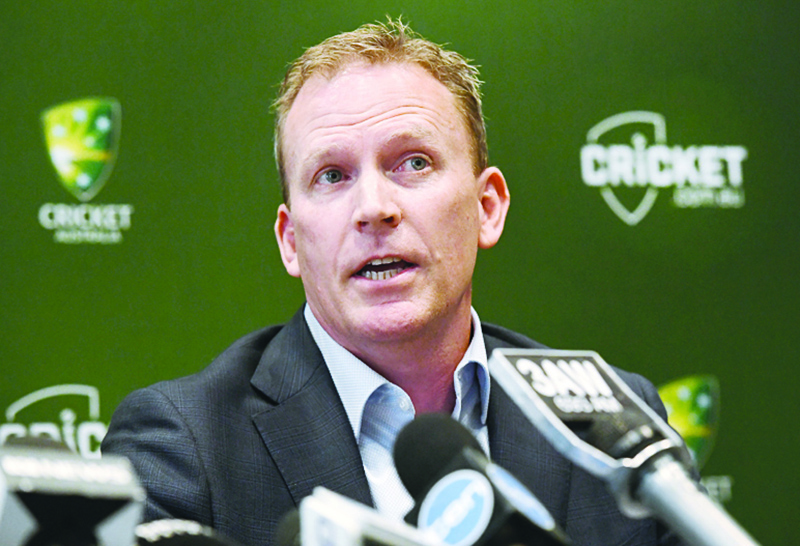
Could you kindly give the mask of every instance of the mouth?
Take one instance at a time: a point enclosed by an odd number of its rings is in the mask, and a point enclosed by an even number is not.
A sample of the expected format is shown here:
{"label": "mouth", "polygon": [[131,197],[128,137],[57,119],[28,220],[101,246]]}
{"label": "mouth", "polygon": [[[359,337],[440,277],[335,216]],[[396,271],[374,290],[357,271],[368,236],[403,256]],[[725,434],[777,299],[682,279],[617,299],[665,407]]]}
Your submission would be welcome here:
{"label": "mouth", "polygon": [[355,276],[377,281],[390,279],[416,265],[397,257],[387,257],[372,260],[365,264],[360,270],[356,272]]}

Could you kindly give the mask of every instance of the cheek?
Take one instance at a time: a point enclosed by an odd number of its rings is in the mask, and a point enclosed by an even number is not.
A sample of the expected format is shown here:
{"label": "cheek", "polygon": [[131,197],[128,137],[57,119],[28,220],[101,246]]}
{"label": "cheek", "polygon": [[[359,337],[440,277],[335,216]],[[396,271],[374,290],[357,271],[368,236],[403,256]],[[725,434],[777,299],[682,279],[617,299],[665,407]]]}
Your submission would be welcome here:
{"label": "cheek", "polygon": [[452,195],[447,198],[433,199],[425,210],[426,217],[431,219],[432,228],[430,234],[438,243],[439,252],[450,257],[454,261],[462,261],[477,253],[478,238],[480,229],[477,199],[462,195],[454,200]]}
{"label": "cheek", "polygon": [[317,268],[317,263],[321,255],[320,251],[325,245],[323,239],[325,231],[316,226],[312,223],[310,224],[306,221],[301,221],[295,223],[295,237],[298,256],[303,274],[313,268]]}
{"label": "cheek", "polygon": [[295,214],[295,234],[298,257],[306,275],[312,274],[323,275],[330,279],[337,270],[338,264],[346,245],[347,230],[342,217],[337,215],[336,207],[326,207],[323,209],[303,210],[301,214]]}
{"label": "cheek", "polygon": [[473,234],[477,234],[479,227],[479,202],[472,193],[462,191],[458,194],[453,196],[448,204],[447,211],[443,216],[446,216],[451,229],[461,234],[462,237],[471,239]]}

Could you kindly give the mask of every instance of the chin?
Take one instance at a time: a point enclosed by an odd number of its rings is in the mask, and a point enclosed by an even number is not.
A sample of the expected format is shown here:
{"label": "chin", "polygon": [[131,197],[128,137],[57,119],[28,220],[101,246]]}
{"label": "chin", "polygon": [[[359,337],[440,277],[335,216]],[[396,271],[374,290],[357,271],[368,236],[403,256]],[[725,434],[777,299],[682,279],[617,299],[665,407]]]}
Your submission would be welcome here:
{"label": "chin", "polygon": [[385,308],[371,313],[357,328],[363,335],[377,341],[382,340],[386,341],[407,339],[415,336],[427,326],[429,321],[425,319],[424,314],[412,313],[402,309],[389,309]]}

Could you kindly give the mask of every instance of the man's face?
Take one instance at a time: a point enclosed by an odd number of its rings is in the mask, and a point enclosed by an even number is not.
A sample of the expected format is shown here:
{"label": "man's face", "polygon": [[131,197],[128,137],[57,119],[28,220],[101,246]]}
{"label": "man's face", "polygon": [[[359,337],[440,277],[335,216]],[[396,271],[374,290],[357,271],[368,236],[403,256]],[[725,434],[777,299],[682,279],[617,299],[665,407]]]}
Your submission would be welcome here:
{"label": "man's face", "polygon": [[478,247],[490,247],[499,239],[508,204],[507,188],[499,170],[491,168],[476,176],[472,168],[471,139],[451,93],[419,66],[406,64],[365,65],[351,64],[329,79],[316,74],[305,83],[286,117],[283,135],[283,148],[290,201],[279,207],[275,230],[286,271],[302,279],[308,303],[319,321],[335,340],[358,355],[363,344],[414,340],[414,336],[442,334],[441,329],[469,323],[472,278]]}

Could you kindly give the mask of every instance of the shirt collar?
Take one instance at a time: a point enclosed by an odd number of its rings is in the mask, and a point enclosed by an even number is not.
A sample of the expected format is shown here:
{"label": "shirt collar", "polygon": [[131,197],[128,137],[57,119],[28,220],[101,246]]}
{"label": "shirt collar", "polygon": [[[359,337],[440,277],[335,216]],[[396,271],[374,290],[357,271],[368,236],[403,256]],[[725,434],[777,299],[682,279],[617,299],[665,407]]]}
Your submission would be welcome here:
{"label": "shirt collar", "polygon": [[[359,438],[364,407],[369,397],[381,385],[391,383],[339,344],[325,331],[312,312],[310,306],[305,305],[304,316],[313,337],[322,354],[343,404],[357,441]],[[454,371],[454,383],[456,394],[456,404],[452,416],[463,423],[462,412],[471,410],[463,404],[477,377],[481,411],[481,424],[485,425],[488,413],[490,386],[487,355],[480,321],[477,312],[471,307],[472,327],[472,338],[466,352]]]}
{"label": "shirt collar", "polygon": [[339,344],[325,331],[316,318],[307,304],[304,310],[304,316],[314,339],[322,354],[343,404],[357,441],[360,435],[362,415],[365,405],[372,392],[382,385],[389,382],[383,377]]}
{"label": "shirt collar", "polygon": [[464,356],[457,366],[454,375],[454,384],[456,392],[456,404],[453,416],[463,422],[461,412],[470,410],[462,406],[476,378],[479,382],[477,386],[480,398],[481,416],[481,424],[485,425],[487,420],[490,389],[490,383],[488,367],[488,360],[480,320],[475,309],[471,307],[472,323],[472,339]]}

